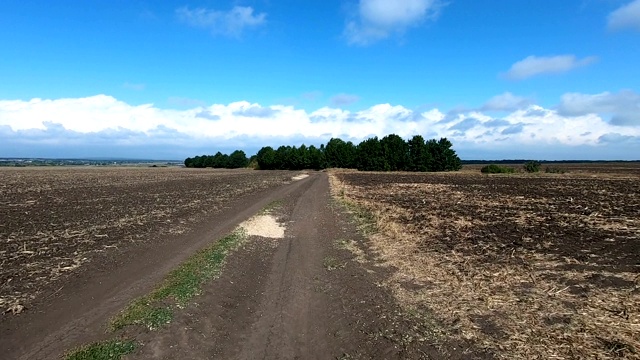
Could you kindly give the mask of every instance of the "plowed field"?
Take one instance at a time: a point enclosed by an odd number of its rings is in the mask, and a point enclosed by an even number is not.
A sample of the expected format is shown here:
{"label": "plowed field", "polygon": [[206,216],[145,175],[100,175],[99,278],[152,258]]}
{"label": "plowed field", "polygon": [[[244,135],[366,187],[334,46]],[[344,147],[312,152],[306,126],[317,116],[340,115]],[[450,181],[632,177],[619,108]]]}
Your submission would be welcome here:
{"label": "plowed field", "polygon": [[473,171],[451,174],[400,174],[336,172],[333,179],[335,194],[372,214],[377,223],[379,233],[371,237],[371,245],[396,273],[386,285],[394,289],[395,296],[408,308],[431,313],[442,323],[447,334],[469,340],[505,359],[598,358],[640,358],[640,204],[640,181],[637,168],[611,168],[601,165],[596,173],[585,166],[579,173],[496,176],[485,176]]}
{"label": "plowed field", "polygon": [[291,179],[288,172],[222,171],[156,168],[2,168],[0,175],[0,310],[16,312],[43,294],[54,292],[63,284],[59,280],[94,263],[118,261],[118,255],[137,242],[158,242],[189,231],[194,225],[212,214],[221,212],[229,201],[280,185]]}

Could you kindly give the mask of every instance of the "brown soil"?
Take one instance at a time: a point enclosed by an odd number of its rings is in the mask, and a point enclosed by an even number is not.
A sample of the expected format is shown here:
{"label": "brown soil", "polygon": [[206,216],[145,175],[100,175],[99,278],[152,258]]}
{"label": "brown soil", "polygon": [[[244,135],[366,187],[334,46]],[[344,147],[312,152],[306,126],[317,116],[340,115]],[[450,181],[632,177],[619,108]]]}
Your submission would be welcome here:
{"label": "brown soil", "polygon": [[[390,293],[376,285],[387,276],[384,269],[369,270],[376,266],[372,262],[366,267],[354,261],[351,253],[335,245],[347,238],[365,247],[364,241],[347,220],[340,208],[331,203],[326,175],[316,174],[301,187],[284,198],[282,206],[276,211],[279,221],[287,226],[285,238],[277,240],[254,235],[244,248],[233,254],[221,277],[207,287],[203,296],[179,315],[171,325],[158,332],[147,332],[137,337],[146,345],[130,359],[192,359],[209,358],[232,359],[366,359],[467,358],[472,353],[468,345],[452,344],[445,350],[429,344],[431,328],[404,313],[395,303]],[[329,258],[336,267],[327,266]]]}
{"label": "brown soil", "polygon": [[[129,358],[201,359],[206,358],[268,359],[309,358],[332,359],[469,358],[492,356],[476,351],[468,341],[451,341],[437,332],[438,326],[427,312],[409,313],[397,304],[391,291],[380,286],[391,278],[392,272],[378,265],[366,239],[361,237],[340,206],[331,201],[326,173],[312,173],[306,178],[291,183],[291,172],[237,172],[143,169],[96,170],[72,169],[47,171],[30,170],[0,172],[5,179],[2,195],[3,204],[29,203],[35,207],[26,214],[2,207],[7,220],[3,229],[3,276],[17,279],[20,274],[28,285],[3,286],[3,296],[27,304],[26,310],[17,315],[3,314],[0,332],[0,350],[6,359],[53,359],[75,346],[116,336],[128,336],[136,339],[140,346]],[[211,282],[191,304],[177,312],[171,324],[157,332],[131,326],[116,334],[107,334],[107,321],[135,298],[147,293],[172,269],[198,250],[228,233],[277,199],[283,204],[273,213],[287,229],[282,239],[253,236],[241,249],[230,255],[221,277]],[[58,278],[24,277],[26,268],[53,268],[60,259],[79,255],[88,259]],[[57,246],[54,256],[39,252],[16,255],[20,250],[14,243],[27,244],[27,250]],[[80,230],[84,235],[60,240],[61,234],[72,235]],[[170,224],[181,224],[181,232],[172,232]],[[19,260],[6,256],[21,256]]]}
{"label": "brown soil", "polygon": [[636,168],[600,167],[597,172],[588,172],[588,167],[573,166],[581,171],[561,175],[551,174],[487,176],[467,171],[455,174],[377,174],[339,171],[334,175],[337,195],[370,212],[377,221],[380,233],[372,236],[372,247],[386,264],[394,269],[391,280],[385,284],[406,308],[430,308],[447,327],[449,332],[496,353],[501,358],[622,358],[636,359],[640,357],[640,340],[637,335],[640,330],[640,184]]}
{"label": "brown soil", "polygon": [[54,287],[54,291],[64,285],[61,281],[70,274],[94,267],[101,267],[104,262],[118,261],[120,253],[137,244],[162,241],[188,233],[192,227],[212,215],[222,213],[232,200],[257,194],[261,191],[274,188],[285,183],[292,175],[288,172],[204,171],[164,168],[63,168],[53,169],[25,168],[21,169],[3,168],[0,172],[0,288],[0,311],[19,304],[28,307]]}

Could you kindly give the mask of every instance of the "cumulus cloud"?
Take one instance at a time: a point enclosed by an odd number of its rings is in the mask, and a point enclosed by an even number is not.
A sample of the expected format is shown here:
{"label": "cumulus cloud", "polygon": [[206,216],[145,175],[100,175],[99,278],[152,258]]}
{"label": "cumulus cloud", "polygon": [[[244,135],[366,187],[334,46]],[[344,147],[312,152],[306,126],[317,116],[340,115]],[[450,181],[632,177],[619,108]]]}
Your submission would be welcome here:
{"label": "cumulus cloud", "polygon": [[617,93],[604,92],[599,94],[593,94],[569,93],[562,96],[558,111],[562,114],[568,116],[579,116],[592,113],[610,116],[610,123],[615,125],[626,126],[640,126],[640,94],[630,90],[623,90]]}
{"label": "cumulus cloud", "polygon": [[191,26],[198,28],[209,29],[215,34],[222,34],[234,37],[240,36],[245,29],[258,27],[266,23],[267,13],[254,13],[253,7],[236,6],[228,11],[224,11],[201,8],[191,9],[187,7],[183,7],[176,10],[176,14],[179,20]]}
{"label": "cumulus cloud", "polygon": [[343,94],[338,94],[332,97],[330,100],[332,106],[347,106],[357,102],[360,100],[360,97],[356,95],[351,94],[347,94],[341,93]]}
{"label": "cumulus cloud", "polygon": [[[106,95],[69,99],[0,100],[0,153],[31,157],[38,148],[52,156],[71,155],[71,147],[83,155],[92,148],[96,156],[126,156],[126,151],[137,151],[143,157],[159,157],[183,158],[197,154],[240,149],[252,152],[266,145],[276,146],[284,144],[298,145],[302,143],[319,145],[334,136],[357,142],[371,136],[381,137],[393,132],[405,138],[418,133],[427,138],[448,137],[465,158],[478,158],[480,154],[498,154],[501,150],[504,157],[532,157],[540,149],[557,149],[559,153],[545,158],[574,158],[572,150],[582,147],[578,155],[601,159],[607,149],[612,158],[627,159],[640,152],[636,139],[640,138],[640,127],[608,121],[598,112],[618,110],[620,98],[628,99],[620,102],[626,106],[637,106],[637,94],[628,91],[617,94],[567,95],[558,109],[547,109],[536,105],[514,110],[499,118],[488,115],[479,110],[460,111],[451,117],[436,108],[425,111],[413,110],[400,105],[382,104],[356,111],[326,106],[311,112],[290,106],[278,105],[265,106],[244,101],[195,107],[183,110],[157,108],[154,104],[131,105]],[[614,139],[624,139],[625,150],[618,151]],[[584,105],[592,111],[580,110]]]}
{"label": "cumulus cloud", "polygon": [[530,99],[514,95],[510,91],[502,94],[495,96],[485,103],[481,108],[481,110],[486,111],[513,111],[519,109],[525,108],[532,104]]}
{"label": "cumulus cloud", "polygon": [[632,144],[640,145],[640,136],[623,135],[618,133],[606,133],[598,138],[599,143],[608,144],[631,143]]}
{"label": "cumulus cloud", "polygon": [[432,19],[437,17],[443,5],[440,0],[407,0],[399,1],[377,0],[359,0],[357,10],[352,20],[347,23],[344,34],[347,40],[350,44],[361,45],[367,45],[386,38],[395,33],[404,33],[408,28],[419,25],[428,19]]}
{"label": "cumulus cloud", "polygon": [[619,30],[628,28],[640,31],[640,0],[634,0],[627,4],[622,6],[609,14],[608,19],[608,28],[612,30]]}
{"label": "cumulus cloud", "polygon": [[513,80],[521,80],[544,74],[555,74],[564,73],[582,67],[589,65],[595,62],[597,58],[592,56],[579,59],[574,55],[561,55],[557,56],[541,57],[534,56],[530,56],[513,64],[509,70],[505,74],[506,78]]}

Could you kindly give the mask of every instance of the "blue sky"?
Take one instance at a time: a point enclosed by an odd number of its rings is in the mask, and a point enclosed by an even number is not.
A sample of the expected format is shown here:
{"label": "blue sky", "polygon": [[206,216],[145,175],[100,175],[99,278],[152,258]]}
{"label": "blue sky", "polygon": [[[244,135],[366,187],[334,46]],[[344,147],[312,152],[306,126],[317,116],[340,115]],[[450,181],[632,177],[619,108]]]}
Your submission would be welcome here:
{"label": "blue sky", "polygon": [[245,1],[26,1],[5,0],[0,11],[0,157],[21,156],[71,157],[106,156],[179,159],[196,154],[243,149],[250,153],[265,145],[322,143],[334,136],[356,141],[393,132],[402,136],[449,137],[462,158],[640,159],[640,8],[640,0],[486,1],[461,0]]}

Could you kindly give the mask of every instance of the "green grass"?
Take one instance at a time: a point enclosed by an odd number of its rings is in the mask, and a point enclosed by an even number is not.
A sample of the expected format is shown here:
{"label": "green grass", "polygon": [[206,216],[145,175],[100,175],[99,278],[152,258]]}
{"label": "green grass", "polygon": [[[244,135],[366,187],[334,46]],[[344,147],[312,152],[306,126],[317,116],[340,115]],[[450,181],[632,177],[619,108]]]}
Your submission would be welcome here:
{"label": "green grass", "polygon": [[153,330],[158,328],[168,323],[173,319],[173,307],[184,308],[190,299],[199,294],[203,283],[219,275],[229,252],[237,248],[246,238],[245,232],[239,229],[221,239],[211,246],[197,253],[167,276],[161,286],[149,294],[137,299],[128,306],[122,312],[111,319],[109,327],[112,332],[130,325],[141,325]]}
{"label": "green grass", "polygon": [[269,214],[270,213],[279,208],[283,205],[283,201],[281,200],[275,200],[266,205],[259,213],[261,215]]}
{"label": "green grass", "polygon": [[136,345],[134,341],[109,340],[104,342],[99,342],[84,346],[80,348],[76,349],[65,355],[64,360],[114,360],[119,359],[123,356],[131,353],[136,349]]}
{"label": "green grass", "polygon": [[342,263],[339,262],[336,258],[329,256],[324,258],[323,263],[324,267],[329,271],[331,271],[345,267],[346,264]]}
{"label": "green grass", "polygon": [[344,199],[340,201],[344,207],[348,210],[352,218],[355,222],[356,226],[358,230],[362,235],[367,236],[374,234],[378,232],[378,226],[375,217],[371,212],[364,208],[347,199]]}

